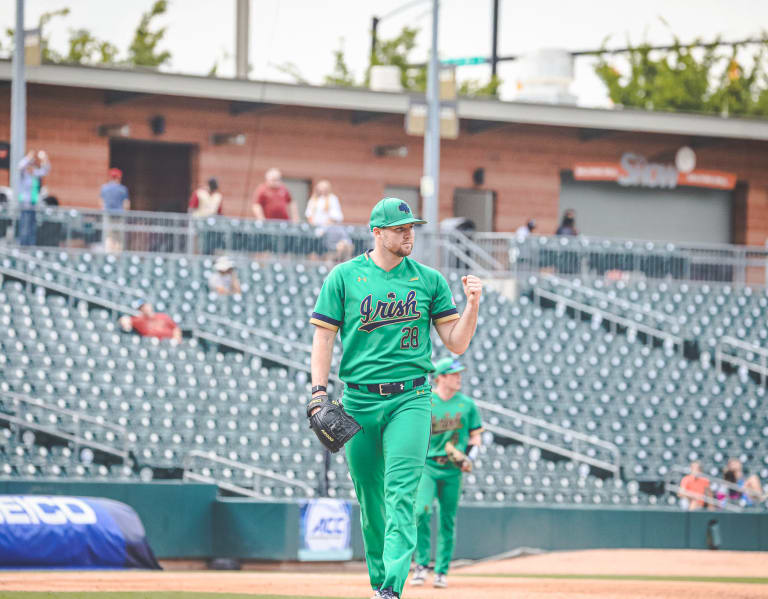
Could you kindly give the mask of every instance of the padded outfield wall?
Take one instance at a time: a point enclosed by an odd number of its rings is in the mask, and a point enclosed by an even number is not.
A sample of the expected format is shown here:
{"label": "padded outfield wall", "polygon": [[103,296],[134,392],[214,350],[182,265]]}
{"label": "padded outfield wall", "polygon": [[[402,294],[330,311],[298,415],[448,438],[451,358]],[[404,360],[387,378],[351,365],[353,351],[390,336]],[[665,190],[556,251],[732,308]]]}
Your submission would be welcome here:
{"label": "padded outfield wall", "polygon": [[[610,507],[542,507],[534,506],[486,507],[460,507],[457,526],[456,558],[476,559],[500,554],[519,547],[529,547],[547,550],[568,550],[602,548],[676,548],[707,549],[707,523],[713,518],[718,521],[723,550],[768,550],[768,513],[687,512],[663,509],[625,509]],[[134,508],[144,523],[148,540],[158,558],[193,558],[226,557],[261,560],[296,560],[299,547],[299,507],[297,503],[265,502],[241,498],[218,498],[216,486],[175,481],[144,483],[72,482],[0,480],[0,494],[30,494],[104,497],[124,502]],[[352,547],[355,559],[363,558],[358,508],[354,506],[352,513]]]}

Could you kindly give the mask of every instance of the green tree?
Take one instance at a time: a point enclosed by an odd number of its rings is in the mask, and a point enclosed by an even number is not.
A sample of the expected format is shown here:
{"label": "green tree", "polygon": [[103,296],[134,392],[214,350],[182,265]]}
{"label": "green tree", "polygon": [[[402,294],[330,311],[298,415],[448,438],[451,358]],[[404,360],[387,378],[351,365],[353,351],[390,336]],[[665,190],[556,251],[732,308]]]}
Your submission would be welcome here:
{"label": "green tree", "polygon": [[87,29],[78,29],[70,32],[69,45],[69,50],[63,61],[68,63],[81,64],[96,64],[109,65],[117,63],[118,48],[115,45],[107,41],[96,39]]}
{"label": "green tree", "polygon": [[168,5],[167,0],[156,0],[149,11],[145,12],[141,18],[128,51],[128,64],[135,66],[145,66],[156,67],[161,66],[171,60],[171,53],[166,50],[162,51],[158,50],[158,46],[161,42],[166,32],[166,27],[153,28],[153,21],[166,13]]}
{"label": "green tree", "polygon": [[343,39],[339,39],[339,49],[334,51],[334,70],[330,75],[326,75],[324,79],[326,85],[330,85],[344,87],[354,87],[357,85],[351,72],[346,62],[344,52]]}
{"label": "green tree", "polygon": [[495,98],[498,97],[499,89],[501,85],[502,81],[498,76],[493,75],[487,83],[483,83],[478,80],[465,80],[460,83],[457,92],[459,96]]}
{"label": "green tree", "polygon": [[740,45],[722,45],[719,39],[704,45],[699,39],[688,45],[682,45],[677,37],[673,36],[674,42],[670,50],[654,50],[646,43],[633,47],[629,43],[628,67],[623,73],[616,67],[606,53],[601,54],[594,70],[605,85],[612,101],[618,105],[652,110],[694,112],[728,115],[768,116],[768,99],[766,75],[765,45],[761,45],[751,57],[752,66],[746,73],[738,60],[745,50]]}
{"label": "green tree", "polygon": [[368,84],[370,79],[370,67],[378,65],[393,65],[399,67],[401,84],[404,89],[412,91],[426,91],[427,71],[426,66],[412,66],[413,62],[410,58],[410,54],[416,46],[416,38],[419,32],[419,28],[412,28],[405,26],[397,36],[388,40],[379,40],[376,46],[376,50],[371,54],[368,72],[364,83]]}

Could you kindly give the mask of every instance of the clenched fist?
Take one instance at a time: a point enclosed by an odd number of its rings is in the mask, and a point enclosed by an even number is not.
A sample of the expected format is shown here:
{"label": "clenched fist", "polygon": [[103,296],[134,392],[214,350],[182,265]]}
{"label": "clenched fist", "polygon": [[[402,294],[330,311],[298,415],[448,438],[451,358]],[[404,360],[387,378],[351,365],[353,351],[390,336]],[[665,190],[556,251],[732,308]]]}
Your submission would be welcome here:
{"label": "clenched fist", "polygon": [[462,277],[462,282],[465,295],[467,298],[468,303],[478,303],[482,294],[482,283],[480,279],[473,275],[466,275]]}

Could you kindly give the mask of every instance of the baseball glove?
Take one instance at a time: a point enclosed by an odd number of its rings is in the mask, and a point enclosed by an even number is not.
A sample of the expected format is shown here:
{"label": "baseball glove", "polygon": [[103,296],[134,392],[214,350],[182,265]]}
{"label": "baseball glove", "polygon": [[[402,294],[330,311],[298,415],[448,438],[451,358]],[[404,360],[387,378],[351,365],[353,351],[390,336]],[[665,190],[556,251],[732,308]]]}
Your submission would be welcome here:
{"label": "baseball glove", "polygon": [[[331,399],[326,395],[312,397],[307,406],[307,415],[310,423],[310,427],[315,433],[321,443],[332,453],[338,452],[361,428],[357,421],[351,416],[345,412],[340,401]],[[310,414],[314,408],[320,408],[316,413]]]}
{"label": "baseball glove", "polygon": [[451,461],[465,472],[471,472],[472,468],[472,462],[465,453],[458,449],[451,442],[447,442],[445,446],[446,454]]}

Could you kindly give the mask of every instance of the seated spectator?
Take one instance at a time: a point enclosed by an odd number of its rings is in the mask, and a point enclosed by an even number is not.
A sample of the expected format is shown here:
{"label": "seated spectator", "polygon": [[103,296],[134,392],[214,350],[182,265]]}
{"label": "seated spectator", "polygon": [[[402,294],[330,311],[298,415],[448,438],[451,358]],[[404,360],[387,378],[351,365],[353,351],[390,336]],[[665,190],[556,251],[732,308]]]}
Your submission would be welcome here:
{"label": "seated spectator", "polygon": [[318,237],[321,237],[321,243],[317,253],[322,255],[332,251],[332,259],[338,262],[343,261],[351,257],[354,247],[352,242],[346,230],[341,224],[343,220],[343,215],[338,197],[332,193],[330,182],[326,180],[321,180],[317,184],[312,195],[308,201],[305,215],[309,224],[315,226]]}
{"label": "seated spectator", "polygon": [[221,295],[241,294],[241,286],[232,260],[226,256],[222,256],[216,260],[214,265],[215,271],[209,278],[209,286],[211,290]]}
{"label": "seated spectator", "polygon": [[708,479],[702,475],[700,462],[695,461],[690,464],[690,473],[683,478],[680,483],[680,490],[678,494],[679,498],[688,500],[688,510],[696,510],[704,508],[708,505],[704,498],[711,497],[710,483]]}
{"label": "seated spectator", "polygon": [[140,314],[137,316],[124,316],[119,319],[119,324],[125,332],[135,331],[142,336],[162,338],[169,338],[177,342],[181,341],[182,333],[177,324],[172,320],[170,316],[164,313],[156,313],[151,303],[142,301],[138,308]]}
{"label": "seated spectator", "polygon": [[741,491],[732,488],[728,489],[728,497],[733,501],[743,503],[748,506],[753,506],[761,502],[766,498],[759,477],[755,474],[746,477],[743,471],[743,466],[741,462],[738,458],[732,458],[728,460],[724,473],[723,478],[727,481],[738,487]]}

